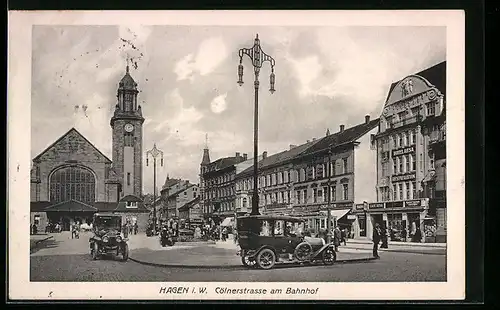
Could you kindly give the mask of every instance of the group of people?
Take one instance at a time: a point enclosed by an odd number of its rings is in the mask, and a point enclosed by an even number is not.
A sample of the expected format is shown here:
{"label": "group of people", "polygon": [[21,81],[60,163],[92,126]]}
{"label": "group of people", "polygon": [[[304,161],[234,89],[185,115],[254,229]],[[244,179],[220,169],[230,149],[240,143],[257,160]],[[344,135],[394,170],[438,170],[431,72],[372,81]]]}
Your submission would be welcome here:
{"label": "group of people", "polygon": [[122,231],[125,237],[128,237],[128,235],[132,235],[132,234],[136,235],[138,232],[138,226],[137,222],[132,223],[129,221],[128,221],[122,225]]}
{"label": "group of people", "polygon": [[[381,242],[380,248],[388,248],[388,239],[390,235],[391,240],[395,240],[392,238],[393,232],[391,228],[389,234],[385,226],[378,223],[376,223],[373,232],[373,238],[372,236],[373,244],[373,255],[375,258],[379,258],[378,251],[378,247]],[[410,241],[418,243],[421,242],[422,237],[422,233],[418,225],[412,225],[416,227],[410,233]],[[407,241],[407,232],[404,227],[401,232],[402,241]]]}

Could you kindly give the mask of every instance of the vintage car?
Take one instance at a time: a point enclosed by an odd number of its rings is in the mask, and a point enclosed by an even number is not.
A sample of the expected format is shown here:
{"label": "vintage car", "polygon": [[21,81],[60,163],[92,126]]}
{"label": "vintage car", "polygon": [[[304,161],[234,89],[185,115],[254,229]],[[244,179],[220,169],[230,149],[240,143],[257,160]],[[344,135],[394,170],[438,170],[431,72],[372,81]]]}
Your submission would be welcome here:
{"label": "vintage car", "polygon": [[123,236],[121,231],[122,227],[122,219],[120,215],[108,214],[95,214],[93,220],[93,235],[89,238],[90,253],[93,260],[97,260],[100,257],[105,255],[120,256],[122,261],[127,261],[129,254],[128,244],[127,243],[128,239]]}
{"label": "vintage car", "polygon": [[336,260],[336,254],[333,243],[328,244],[321,238],[315,238],[303,236],[302,231],[304,231],[304,220],[297,218],[286,216],[249,215],[237,218],[237,224],[238,242],[241,250],[238,253],[241,257],[242,264],[248,267],[252,267],[256,266],[263,269],[270,269],[274,267],[277,262],[302,263],[310,263],[321,262],[326,265],[332,265]]}

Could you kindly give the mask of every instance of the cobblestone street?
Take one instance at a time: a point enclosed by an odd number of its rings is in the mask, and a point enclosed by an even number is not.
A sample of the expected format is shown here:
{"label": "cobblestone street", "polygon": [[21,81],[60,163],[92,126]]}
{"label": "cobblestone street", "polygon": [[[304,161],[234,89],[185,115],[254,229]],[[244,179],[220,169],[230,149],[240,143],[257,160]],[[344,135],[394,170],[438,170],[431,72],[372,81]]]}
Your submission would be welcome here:
{"label": "cobblestone street", "polygon": [[[383,252],[380,260],[339,264],[331,266],[312,266],[300,267],[284,266],[269,270],[250,270],[243,267],[203,269],[170,268],[147,266],[132,261],[122,262],[109,259],[91,260],[88,249],[88,235],[83,233],[79,239],[71,239],[70,234],[54,234],[54,238],[46,241],[31,255],[30,264],[30,281],[201,281],[205,282],[214,281],[245,281],[266,282],[270,281],[311,282],[319,281],[336,282],[383,281],[446,281],[445,255],[435,255]],[[167,255],[171,251],[175,251],[177,244],[164,254]]]}

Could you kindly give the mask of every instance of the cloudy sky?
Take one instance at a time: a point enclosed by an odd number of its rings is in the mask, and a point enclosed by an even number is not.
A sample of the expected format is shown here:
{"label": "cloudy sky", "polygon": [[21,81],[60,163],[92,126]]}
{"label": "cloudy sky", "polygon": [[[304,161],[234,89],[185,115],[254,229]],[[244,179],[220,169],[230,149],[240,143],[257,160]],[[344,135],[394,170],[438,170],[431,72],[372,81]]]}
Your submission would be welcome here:
{"label": "cloudy sky", "polygon": [[[334,133],[342,123],[348,127],[363,122],[366,113],[378,118],[391,82],[441,62],[446,58],[446,29],[441,27],[245,27],[133,26],[35,26],[33,30],[32,119],[32,158],[73,126],[111,159],[111,129],[109,123],[116,101],[117,84],[125,72],[127,58],[132,59],[131,74],[140,88],[139,99],[145,119],[143,149],[151,149],[154,143],[165,152],[165,166],[158,169],[158,181],[161,185],[167,175],[196,181],[207,133],[212,160],[239,152],[252,156],[253,122],[253,75],[250,60],[245,58],[244,86],[237,86],[238,48],[251,47],[257,31],[264,51],[275,58],[276,92],[272,95],[268,92],[270,68],[267,64],[261,72],[259,150],[272,154],[288,148],[289,144],[300,144],[314,137],[322,137],[328,128]],[[144,167],[144,186],[146,193],[152,190],[152,167]]]}

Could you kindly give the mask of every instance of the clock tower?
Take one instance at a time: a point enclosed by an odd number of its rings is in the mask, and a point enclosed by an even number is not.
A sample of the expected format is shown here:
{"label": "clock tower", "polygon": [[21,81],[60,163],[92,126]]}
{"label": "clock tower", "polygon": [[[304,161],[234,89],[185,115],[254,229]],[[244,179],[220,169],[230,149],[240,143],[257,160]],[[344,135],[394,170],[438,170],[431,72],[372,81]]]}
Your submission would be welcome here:
{"label": "clock tower", "polygon": [[144,121],[142,114],[141,107],[137,102],[137,94],[138,96],[137,84],[130,75],[129,70],[129,66],[127,65],[125,74],[120,82],[117,93],[117,102],[114,113],[111,119],[110,123],[112,130],[112,155],[113,167],[116,173],[121,186],[120,198],[129,195],[134,195],[140,197],[142,193],[142,140],[143,130],[142,125]]}

